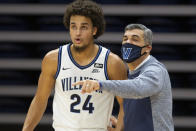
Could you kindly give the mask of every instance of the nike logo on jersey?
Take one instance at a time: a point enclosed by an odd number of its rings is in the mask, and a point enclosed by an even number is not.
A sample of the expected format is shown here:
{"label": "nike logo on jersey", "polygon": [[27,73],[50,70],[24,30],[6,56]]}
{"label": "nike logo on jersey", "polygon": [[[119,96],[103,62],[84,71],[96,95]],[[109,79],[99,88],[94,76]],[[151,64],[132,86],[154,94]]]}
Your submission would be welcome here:
{"label": "nike logo on jersey", "polygon": [[63,67],[62,70],[67,70],[72,68],[67,68]]}

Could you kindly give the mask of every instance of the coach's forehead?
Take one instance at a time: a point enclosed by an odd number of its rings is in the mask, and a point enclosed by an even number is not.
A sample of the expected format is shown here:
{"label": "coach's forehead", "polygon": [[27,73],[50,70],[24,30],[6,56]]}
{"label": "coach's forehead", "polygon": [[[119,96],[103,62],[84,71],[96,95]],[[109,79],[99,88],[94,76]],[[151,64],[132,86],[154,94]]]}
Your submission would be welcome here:
{"label": "coach's forehead", "polygon": [[144,34],[143,30],[137,29],[131,29],[133,30],[129,30],[125,31],[124,36],[131,37],[138,37],[142,39],[144,38]]}

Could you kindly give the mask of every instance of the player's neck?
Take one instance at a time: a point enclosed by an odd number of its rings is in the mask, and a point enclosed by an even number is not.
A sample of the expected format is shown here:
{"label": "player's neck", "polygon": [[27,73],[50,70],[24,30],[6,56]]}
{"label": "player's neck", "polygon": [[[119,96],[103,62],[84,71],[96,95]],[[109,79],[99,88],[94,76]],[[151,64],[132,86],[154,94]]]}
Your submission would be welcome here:
{"label": "player's neck", "polygon": [[90,44],[85,50],[81,51],[77,51],[72,48],[71,50],[72,54],[72,55],[74,59],[79,65],[83,66],[88,64],[91,63],[96,56],[99,49],[98,45],[94,44]]}

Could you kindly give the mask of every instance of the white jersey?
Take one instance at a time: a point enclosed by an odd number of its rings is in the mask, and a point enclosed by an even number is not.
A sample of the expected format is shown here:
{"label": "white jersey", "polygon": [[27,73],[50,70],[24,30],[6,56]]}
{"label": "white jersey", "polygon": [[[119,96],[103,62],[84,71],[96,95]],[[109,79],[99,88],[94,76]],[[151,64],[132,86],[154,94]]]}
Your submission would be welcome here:
{"label": "white jersey", "polygon": [[55,91],[53,103],[53,126],[56,131],[106,131],[109,124],[110,118],[112,112],[113,106],[114,95],[105,91],[98,91],[91,93],[81,94],[81,86],[72,86],[72,83],[82,80],[88,79],[99,80],[104,80],[108,79],[107,70],[107,61],[109,52],[106,48],[99,46],[99,50],[96,56],[93,61],[89,64],[85,66],[79,66],[73,58],[71,54],[70,48],[71,44],[63,46],[59,48],[58,66],[56,77]]}

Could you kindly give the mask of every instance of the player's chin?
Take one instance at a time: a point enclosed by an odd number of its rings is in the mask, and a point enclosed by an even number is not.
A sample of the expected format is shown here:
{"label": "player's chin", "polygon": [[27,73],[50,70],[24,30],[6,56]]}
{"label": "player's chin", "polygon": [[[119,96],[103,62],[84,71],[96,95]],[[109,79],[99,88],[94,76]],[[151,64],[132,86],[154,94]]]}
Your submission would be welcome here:
{"label": "player's chin", "polygon": [[73,43],[73,47],[76,49],[78,49],[82,48],[82,44]]}
{"label": "player's chin", "polygon": [[78,51],[84,51],[86,48],[86,46],[82,44],[78,45],[79,44],[73,44],[73,48]]}

